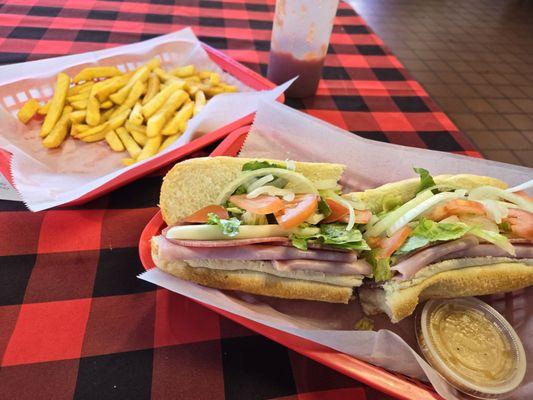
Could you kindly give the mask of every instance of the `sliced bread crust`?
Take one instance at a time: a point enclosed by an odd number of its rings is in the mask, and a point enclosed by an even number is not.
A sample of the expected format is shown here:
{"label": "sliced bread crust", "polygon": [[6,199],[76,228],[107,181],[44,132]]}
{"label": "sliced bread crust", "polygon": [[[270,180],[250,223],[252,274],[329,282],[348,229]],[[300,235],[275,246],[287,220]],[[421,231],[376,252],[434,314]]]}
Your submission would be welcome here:
{"label": "sliced bread crust", "polygon": [[419,302],[435,298],[451,298],[483,295],[514,291],[533,285],[533,266],[518,262],[514,262],[510,261],[491,265],[470,267],[457,270],[445,271],[432,276],[413,286],[399,290],[397,286],[385,283],[383,288],[359,288],[359,298],[364,312],[368,315],[373,315],[385,312],[391,319],[395,323],[412,314]]}
{"label": "sliced bread crust", "polygon": [[[164,220],[169,226],[177,223],[183,218],[208,205],[214,204],[221,191],[241,173],[244,164],[256,159],[225,157],[207,157],[190,159],[177,164],[168,172],[163,181],[160,198],[160,206]],[[295,162],[296,171],[301,173],[313,182],[324,180],[333,180],[338,181],[346,166],[339,164]],[[286,165],[286,161],[274,160],[266,160],[277,164]]]}

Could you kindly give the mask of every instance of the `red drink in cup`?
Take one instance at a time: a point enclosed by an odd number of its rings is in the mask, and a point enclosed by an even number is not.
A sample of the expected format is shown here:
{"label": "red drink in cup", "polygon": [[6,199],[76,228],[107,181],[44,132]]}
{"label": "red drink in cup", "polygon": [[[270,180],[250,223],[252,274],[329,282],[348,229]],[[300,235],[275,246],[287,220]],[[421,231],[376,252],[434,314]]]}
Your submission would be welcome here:
{"label": "red drink in cup", "polygon": [[328,46],[334,19],[339,0],[277,0],[272,34],[270,55],[267,75],[269,80],[280,84],[296,76],[300,76],[286,92],[288,97],[301,98],[309,97],[315,94],[321,75],[322,69]]}

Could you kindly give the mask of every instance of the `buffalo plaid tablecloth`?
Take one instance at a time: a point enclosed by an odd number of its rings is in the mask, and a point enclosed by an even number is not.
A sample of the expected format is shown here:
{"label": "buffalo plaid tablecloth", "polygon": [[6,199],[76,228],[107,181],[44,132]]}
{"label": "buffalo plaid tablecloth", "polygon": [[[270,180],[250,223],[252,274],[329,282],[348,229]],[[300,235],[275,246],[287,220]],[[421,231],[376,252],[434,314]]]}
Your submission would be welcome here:
{"label": "buffalo plaid tablecloth", "polygon": [[[0,200],[0,398],[11,399],[115,398],[120,399],[170,398],[220,399],[387,399],[386,395],[326,368],[245,329],[192,302],[135,278],[143,269],[138,257],[137,244],[143,227],[155,212],[162,174],[151,175],[84,206],[30,214],[21,203]],[[8,0],[0,4],[0,63],[4,64],[94,50],[142,40],[190,26],[203,41],[223,51],[258,72],[265,74],[274,5],[272,0],[204,0],[168,1]],[[371,139],[478,156],[477,152],[428,97],[426,93],[348,5],[340,3],[323,76],[317,96],[304,100],[286,100],[289,105]]]}

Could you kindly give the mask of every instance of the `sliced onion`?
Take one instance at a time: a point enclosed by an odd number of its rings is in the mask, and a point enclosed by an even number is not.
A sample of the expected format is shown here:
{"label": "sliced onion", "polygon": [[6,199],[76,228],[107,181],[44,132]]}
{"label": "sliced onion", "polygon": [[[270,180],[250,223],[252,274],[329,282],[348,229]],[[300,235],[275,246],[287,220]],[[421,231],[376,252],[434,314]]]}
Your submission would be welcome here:
{"label": "sliced onion", "polygon": [[529,189],[533,187],[533,179],[516,186],[511,188],[505,189],[505,191],[511,193],[519,191],[521,191]]}
{"label": "sliced onion", "polygon": [[263,194],[266,194],[274,196],[280,196],[286,201],[290,201],[294,200],[295,196],[294,192],[288,189],[284,189],[278,188],[274,186],[261,186],[247,194],[246,198],[252,199],[257,197]]}
{"label": "sliced onion", "polygon": [[483,186],[474,189],[470,191],[469,195],[469,199],[474,200],[484,200],[489,199],[496,200],[500,198],[515,204],[520,208],[525,210],[533,214],[533,203],[525,198],[510,192],[508,192],[502,189],[490,186]]}
{"label": "sliced onion", "polygon": [[355,213],[354,208],[351,203],[334,192],[330,191],[329,190],[326,194],[328,198],[332,198],[334,200],[338,203],[342,204],[344,207],[348,209],[349,215],[349,220],[345,230],[349,231],[354,228],[355,222]]}
{"label": "sliced onion", "polygon": [[272,173],[261,178],[250,184],[247,188],[247,192],[249,193],[258,188],[265,185],[265,184],[270,182],[274,180]]}
{"label": "sliced onion", "polygon": [[275,177],[279,177],[288,181],[291,186],[291,190],[296,193],[305,193],[318,194],[318,191],[310,180],[300,173],[280,168],[262,168],[257,170],[243,172],[235,179],[227,185],[224,188],[216,200],[216,204],[224,204],[240,185],[244,185],[256,178],[260,176],[271,174]]}
{"label": "sliced onion", "polygon": [[483,204],[486,212],[487,212],[488,216],[498,224],[500,224],[503,218],[507,217],[509,207],[505,204],[512,204],[489,199],[487,200],[480,200],[479,202]]}
{"label": "sliced onion", "polygon": [[388,229],[386,229],[387,235],[390,236],[403,227],[409,222],[416,218],[423,213],[429,209],[435,206],[444,201],[456,198],[464,197],[465,195],[464,191],[459,191],[454,192],[447,192],[439,193],[422,202],[418,204],[414,207],[408,210],[402,215],[392,223]]}

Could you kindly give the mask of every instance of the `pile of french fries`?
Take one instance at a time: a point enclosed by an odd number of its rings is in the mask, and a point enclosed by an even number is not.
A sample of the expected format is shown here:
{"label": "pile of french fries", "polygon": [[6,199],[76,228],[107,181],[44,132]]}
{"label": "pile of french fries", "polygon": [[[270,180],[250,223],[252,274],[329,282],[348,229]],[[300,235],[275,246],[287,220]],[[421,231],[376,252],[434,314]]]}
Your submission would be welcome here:
{"label": "pile of french fries", "polygon": [[125,73],[113,66],[91,67],[82,70],[71,80],[67,74],[59,72],[52,99],[42,106],[36,99],[29,99],[18,112],[20,122],[27,123],[35,116],[40,115],[44,116],[40,132],[43,145],[48,148],[58,148],[69,136],[87,143],[105,141],[113,151],[120,152],[127,151],[130,156],[122,160],[126,166],[148,158],[163,150],[176,140],[186,129],[189,120],[200,112],[208,100],[217,94],[237,91],[236,87],[223,82],[217,72],[197,71],[193,65],[182,66],[168,71],[162,70],[159,58],[155,58],[133,71]]}

